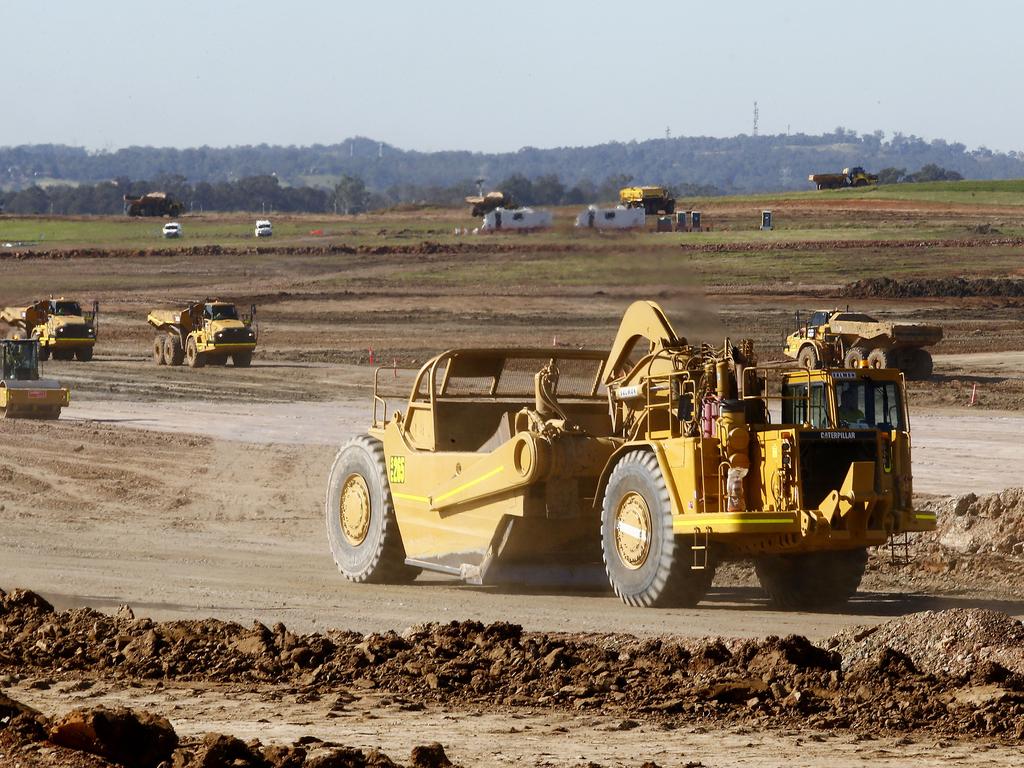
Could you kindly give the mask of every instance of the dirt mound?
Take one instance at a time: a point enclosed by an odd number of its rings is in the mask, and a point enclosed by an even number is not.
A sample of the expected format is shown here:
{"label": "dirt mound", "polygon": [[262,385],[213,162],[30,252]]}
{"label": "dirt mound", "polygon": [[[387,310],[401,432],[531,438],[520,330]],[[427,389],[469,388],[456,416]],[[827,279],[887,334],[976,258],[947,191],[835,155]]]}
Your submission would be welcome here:
{"label": "dirt mound", "polygon": [[1024,279],[971,278],[961,277],[948,278],[906,279],[899,280],[883,277],[862,279],[845,285],[839,291],[840,296],[859,298],[887,298],[891,299],[906,298],[935,297],[1024,297]]}
{"label": "dirt mound", "polygon": [[[212,733],[179,745],[179,738],[168,720],[145,711],[139,712],[126,708],[108,709],[102,706],[73,710],[52,723],[32,709],[0,693],[0,763],[5,765],[59,766],[63,768],[159,768],[167,765],[173,768],[404,768],[382,752],[374,750],[364,751],[306,736],[291,745],[263,745],[257,740],[246,742],[228,735]],[[449,768],[453,766],[440,743],[413,747],[409,768]]]}
{"label": "dirt mound", "polygon": [[972,493],[951,498],[937,505],[938,528],[928,538],[943,548],[960,554],[978,554],[993,553],[1018,557],[1024,561],[1024,488],[1010,488],[996,494],[985,495],[980,497]]}
{"label": "dirt mound", "polygon": [[[0,260],[53,260],[127,258],[210,257],[260,255],[286,252],[290,255],[323,256],[340,255],[444,255],[536,252],[536,245],[525,243],[495,242],[489,239],[485,241],[448,243],[432,241],[398,245],[363,245],[331,244],[312,246],[291,246],[284,248],[273,246],[255,246],[235,247],[212,244],[179,248],[110,249],[84,249],[80,248],[54,249],[0,250]],[[566,252],[582,250],[583,245],[561,244],[544,244],[545,252]]]}
{"label": "dirt mound", "polygon": [[1024,245],[1024,237],[992,237],[988,238],[955,238],[900,240],[880,240],[876,239],[852,240],[818,240],[775,242],[688,243],[679,245],[683,250],[689,252],[712,253],[777,252],[820,252],[863,249],[876,250],[920,250],[918,249],[993,247],[999,246],[1018,247]]}
{"label": "dirt mound", "polygon": [[[529,633],[510,623],[483,624],[470,621],[417,627],[405,632],[362,635],[351,632],[297,635],[282,625],[248,627],[216,620],[159,623],[136,618],[127,607],[112,617],[87,608],[58,612],[32,593],[20,590],[0,595],[0,670],[22,674],[31,670],[53,677],[156,678],[179,681],[258,682],[287,686],[313,696],[348,688],[381,691],[419,707],[426,703],[493,708],[536,706],[621,713],[656,718],[734,722],[754,719],[781,725],[804,722],[821,727],[906,731],[933,729],[945,733],[1001,733],[1024,739],[1024,685],[1017,686],[1018,657],[1024,656],[1024,634],[1018,623],[999,613],[954,611],[909,616],[819,648],[801,636],[740,641],[615,638],[598,641],[584,637]],[[973,674],[1002,683],[999,716],[974,718],[977,702],[947,709],[936,704],[938,695],[956,695]],[[979,671],[979,664],[1001,664],[995,671]],[[873,674],[851,674],[867,664]]]}
{"label": "dirt mound", "polygon": [[865,669],[889,669],[894,665],[901,665],[906,672],[962,679],[983,677],[991,674],[990,663],[997,663],[1010,673],[1018,673],[1024,683],[1024,625],[1003,613],[979,609],[952,609],[943,611],[929,611],[898,618],[873,627],[848,630],[829,639],[824,645],[841,656],[843,671],[860,671],[862,677]]}

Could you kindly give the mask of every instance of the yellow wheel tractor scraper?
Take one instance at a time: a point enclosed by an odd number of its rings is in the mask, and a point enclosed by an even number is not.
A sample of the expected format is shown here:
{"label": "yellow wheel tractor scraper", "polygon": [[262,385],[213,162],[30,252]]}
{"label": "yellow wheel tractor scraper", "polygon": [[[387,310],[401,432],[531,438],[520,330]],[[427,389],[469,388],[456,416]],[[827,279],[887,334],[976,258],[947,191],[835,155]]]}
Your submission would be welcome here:
{"label": "yellow wheel tractor scraper", "polygon": [[0,416],[7,418],[28,418],[55,419],[59,417],[62,408],[70,404],[69,390],[62,387],[58,381],[40,378],[39,369],[40,346],[36,339],[0,340]]}
{"label": "yellow wheel tractor scraper", "polygon": [[472,583],[557,581],[597,571],[627,604],[642,606],[693,606],[705,596],[719,561],[753,557],[761,583],[777,606],[809,608],[844,602],[856,591],[865,567],[867,547],[884,544],[893,534],[934,529],[935,518],[913,510],[908,414],[902,380],[896,370],[805,370],[782,373],[777,395],[768,396],[767,370],[757,367],[751,342],[696,345],[676,335],[659,305],[641,301],[629,306],[610,351],[531,349],[453,349],[436,356],[419,370],[405,409],[392,411],[375,384],[372,428],[340,449],[330,474],[326,506],[328,538],[338,568],[352,581],[398,582],[412,580],[422,569],[452,575]]}

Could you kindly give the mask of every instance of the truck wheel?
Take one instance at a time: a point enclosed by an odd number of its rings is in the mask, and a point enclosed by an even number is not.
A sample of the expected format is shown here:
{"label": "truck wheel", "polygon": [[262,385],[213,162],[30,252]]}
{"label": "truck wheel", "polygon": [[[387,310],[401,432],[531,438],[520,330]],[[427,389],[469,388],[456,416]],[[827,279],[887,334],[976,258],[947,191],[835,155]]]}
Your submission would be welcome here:
{"label": "truck wheel", "polygon": [[891,368],[896,367],[896,358],[894,350],[886,348],[874,348],[869,353],[867,357],[868,367],[876,369]]}
{"label": "truck wheel", "polygon": [[152,360],[156,365],[161,366],[166,364],[165,351],[165,338],[159,335],[155,337],[153,348]]}
{"label": "truck wheel", "polygon": [[655,456],[647,451],[637,450],[628,453],[618,462],[610,475],[604,496],[601,527],[603,558],[609,582],[616,594],[627,604],[642,607],[693,607],[706,595],[714,575],[713,564],[702,570],[691,569],[690,554],[683,537],[677,538],[673,532],[670,498],[664,476]]}
{"label": "truck wheel", "polygon": [[194,337],[189,337],[185,349],[185,356],[188,366],[192,368],[200,368],[204,366],[205,362],[201,353],[199,353]]}
{"label": "truck wheel", "polygon": [[755,570],[762,587],[767,593],[774,608],[788,610],[815,610],[844,604],[856,593],[866,568],[867,560],[867,549],[824,551],[785,555],[763,555],[755,559]]}
{"label": "truck wheel", "polygon": [[338,453],[330,472],[326,502],[326,522],[329,544],[337,567],[347,579],[354,582],[407,583],[415,579],[420,570],[405,565],[405,551],[398,526],[389,484],[383,447],[379,441],[366,434],[351,439]]}
{"label": "truck wheel", "polygon": [[165,339],[164,353],[166,364],[172,366],[179,366],[183,364],[185,356],[179,337],[168,333]]}
{"label": "truck wheel", "polygon": [[93,360],[93,347],[89,346],[84,346],[76,349],[75,354],[76,359],[81,362],[87,362]]}
{"label": "truck wheel", "polygon": [[812,344],[807,344],[800,349],[797,356],[797,362],[800,368],[815,369],[820,368],[820,358],[817,350]]}
{"label": "truck wheel", "polygon": [[252,357],[252,351],[248,352],[237,352],[232,354],[232,362],[234,367],[248,367],[251,365]]}
{"label": "truck wheel", "polygon": [[848,350],[843,360],[844,368],[859,368],[862,361],[867,359],[869,352],[866,348],[859,346],[854,346]]}
{"label": "truck wheel", "polygon": [[907,379],[914,380],[927,380],[932,376],[934,369],[934,362],[930,352],[922,348],[911,348],[903,351],[902,355],[901,366]]}

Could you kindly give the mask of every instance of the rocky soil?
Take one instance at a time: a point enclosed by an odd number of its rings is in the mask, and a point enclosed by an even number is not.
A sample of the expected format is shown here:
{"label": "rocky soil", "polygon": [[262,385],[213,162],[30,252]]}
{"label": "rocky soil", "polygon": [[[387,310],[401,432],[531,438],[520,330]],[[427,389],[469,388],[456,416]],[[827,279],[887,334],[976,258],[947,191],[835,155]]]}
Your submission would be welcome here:
{"label": "rocky soil", "polygon": [[[817,645],[798,635],[741,641],[727,638],[683,639],[532,633],[508,623],[457,622],[417,626],[403,633],[362,634],[340,630],[296,635],[282,624],[245,626],[217,620],[158,622],[136,617],[126,605],[113,617],[88,608],[57,611],[32,591],[14,590],[0,595],[0,681],[44,688],[73,679],[78,687],[114,681],[271,683],[289,686],[305,698],[335,697],[340,707],[363,692],[388,693],[409,710],[433,704],[513,711],[528,707],[613,714],[626,721],[658,721],[668,728],[743,724],[776,729],[803,727],[871,734],[927,733],[943,737],[991,737],[1018,742],[1024,738],[1024,625],[1002,613],[977,609],[916,613],[874,627],[843,632]],[[53,723],[8,701],[1,743],[9,749],[41,749],[40,744],[77,746],[124,765],[156,765],[172,754],[175,768],[228,765],[278,766],[393,765],[383,756],[316,757],[262,748],[215,735],[182,747],[161,718],[116,711],[76,711]],[[111,749],[87,746],[120,727],[161,758],[147,763],[128,763]],[[205,755],[217,750],[240,755],[243,762],[217,762]]]}

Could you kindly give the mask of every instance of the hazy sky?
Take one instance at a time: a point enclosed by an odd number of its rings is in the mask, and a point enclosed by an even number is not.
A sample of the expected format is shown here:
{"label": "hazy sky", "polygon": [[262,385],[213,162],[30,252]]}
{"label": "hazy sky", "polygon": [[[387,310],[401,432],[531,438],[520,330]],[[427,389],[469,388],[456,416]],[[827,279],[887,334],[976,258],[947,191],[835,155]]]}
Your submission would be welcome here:
{"label": "hazy sky", "polygon": [[148,2],[144,0],[2,0],[4,73],[0,78],[0,145],[52,142],[111,149],[136,144],[171,146],[334,143],[359,134],[405,148],[498,151],[656,138],[666,134],[727,136],[751,131],[753,101],[760,102],[760,133],[820,133],[841,125],[864,134],[878,129],[1004,150],[1024,150],[1024,44],[1024,2],[909,0],[627,3],[508,0],[504,2],[248,0]]}

